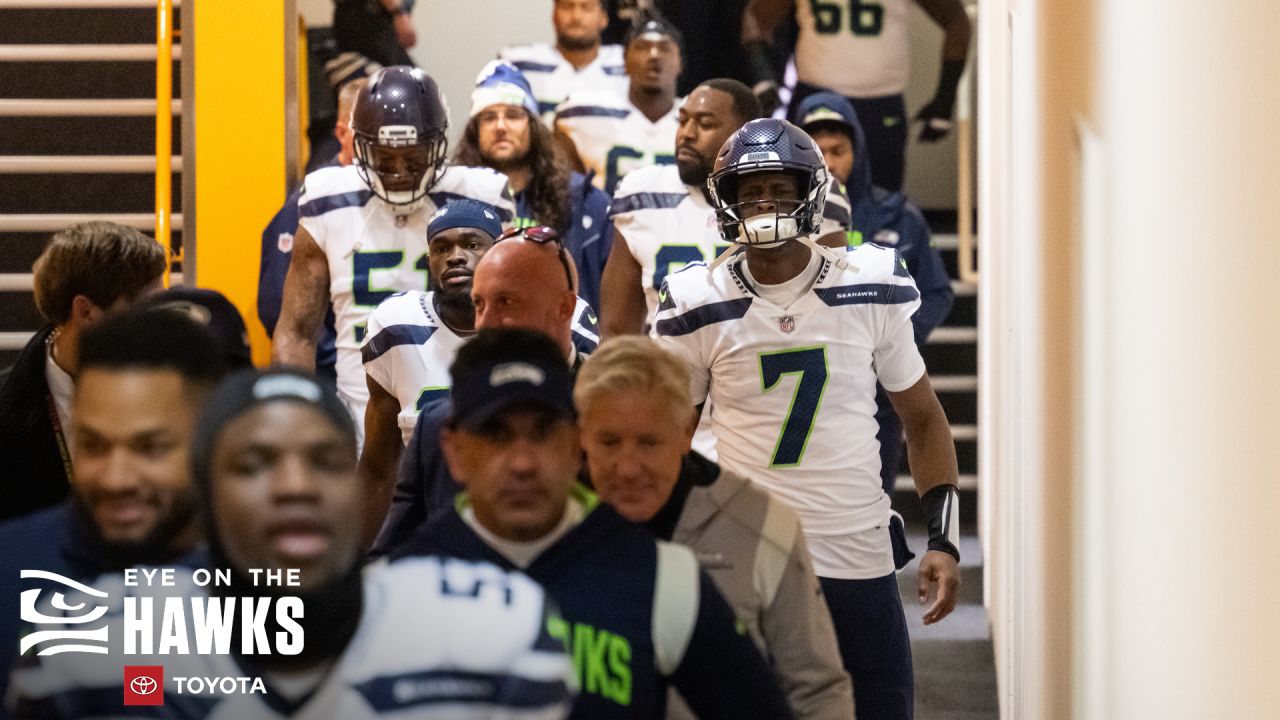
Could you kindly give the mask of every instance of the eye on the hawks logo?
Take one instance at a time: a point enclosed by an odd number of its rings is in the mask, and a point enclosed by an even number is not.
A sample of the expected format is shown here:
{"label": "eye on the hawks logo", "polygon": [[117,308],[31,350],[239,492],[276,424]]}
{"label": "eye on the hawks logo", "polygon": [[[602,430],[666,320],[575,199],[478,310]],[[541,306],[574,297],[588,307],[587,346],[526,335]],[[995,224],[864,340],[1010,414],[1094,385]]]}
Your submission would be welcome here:
{"label": "eye on the hawks logo", "polygon": [[125,706],[158,706],[164,704],[164,671],[163,666],[125,666],[123,687],[124,693],[123,701]]}
{"label": "eye on the hawks logo", "polygon": [[[46,583],[44,588],[25,590],[20,595],[20,620],[37,628],[22,638],[19,649],[21,655],[37,645],[42,646],[36,655],[52,655],[66,652],[107,653],[108,630],[105,624],[95,629],[67,629],[67,626],[80,626],[100,621],[108,610],[107,606],[98,602],[108,600],[108,594],[55,573],[38,570],[22,570],[20,576],[23,580],[40,580]],[[47,600],[40,598],[45,589],[51,590],[52,598]],[[55,626],[60,629],[41,630],[39,626]],[[49,588],[49,583],[62,588]]]}

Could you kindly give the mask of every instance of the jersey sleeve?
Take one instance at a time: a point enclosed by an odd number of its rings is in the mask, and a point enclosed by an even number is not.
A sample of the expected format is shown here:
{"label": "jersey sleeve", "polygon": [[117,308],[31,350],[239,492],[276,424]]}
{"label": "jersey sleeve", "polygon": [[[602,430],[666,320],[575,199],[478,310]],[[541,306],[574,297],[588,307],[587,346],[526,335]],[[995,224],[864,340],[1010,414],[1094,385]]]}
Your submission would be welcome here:
{"label": "jersey sleeve", "polygon": [[659,303],[653,323],[653,335],[665,349],[673,353],[684,362],[689,372],[691,397],[695,405],[702,404],[706,399],[709,391],[711,376],[709,359],[705,357],[703,333],[683,331],[682,317],[691,310],[677,301],[671,290],[669,279],[664,281],[658,295]]}
{"label": "jersey sleeve", "polygon": [[452,167],[450,171],[459,172],[457,184],[441,182],[436,186],[447,185],[445,190],[431,192],[432,198],[437,206],[442,206],[447,202],[459,196],[466,197],[486,203],[497,209],[504,229],[511,227],[516,213],[516,205],[510,190],[507,176],[488,168],[464,167]]}
{"label": "jersey sleeve", "polygon": [[394,394],[395,354],[382,347],[385,342],[385,332],[389,326],[394,324],[394,305],[401,301],[403,292],[386,299],[373,310],[368,317],[366,334],[361,349],[361,356],[364,369],[367,375],[389,393]]}
{"label": "jersey sleeve", "polygon": [[307,176],[303,182],[297,200],[297,227],[306,231],[313,239],[322,251],[326,251],[324,244],[327,235],[324,231],[325,220],[322,213],[318,212],[320,200],[318,189],[314,187],[312,176]]}
{"label": "jersey sleeve", "polygon": [[301,193],[300,189],[293,192],[262,233],[257,305],[258,316],[269,336],[272,337],[281,311],[284,285],[291,259],[292,240],[298,226],[298,198]]}
{"label": "jersey sleeve", "polygon": [[873,361],[878,381],[890,392],[900,392],[914,385],[925,373],[925,365],[915,341],[912,317],[920,306],[919,293],[907,269],[906,262],[896,250],[882,249],[885,253],[892,252],[892,275],[886,278],[882,304],[878,305],[881,325],[873,355]]}

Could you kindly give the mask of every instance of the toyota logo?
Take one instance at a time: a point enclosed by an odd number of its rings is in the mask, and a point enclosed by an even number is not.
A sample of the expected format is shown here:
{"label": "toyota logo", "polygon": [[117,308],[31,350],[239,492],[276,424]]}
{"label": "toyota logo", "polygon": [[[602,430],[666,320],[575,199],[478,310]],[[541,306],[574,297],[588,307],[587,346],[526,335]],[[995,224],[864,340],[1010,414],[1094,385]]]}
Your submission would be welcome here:
{"label": "toyota logo", "polygon": [[158,688],[158,684],[155,679],[150,677],[141,676],[132,679],[130,682],[130,687],[133,692],[142,695],[150,695],[156,692]]}

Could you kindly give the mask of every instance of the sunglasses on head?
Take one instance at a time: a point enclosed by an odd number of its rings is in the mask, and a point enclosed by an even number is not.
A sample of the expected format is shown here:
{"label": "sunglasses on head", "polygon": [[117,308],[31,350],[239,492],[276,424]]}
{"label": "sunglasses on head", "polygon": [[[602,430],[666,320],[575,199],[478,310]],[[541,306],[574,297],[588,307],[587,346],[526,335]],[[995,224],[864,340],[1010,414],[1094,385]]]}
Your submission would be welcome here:
{"label": "sunglasses on head", "polygon": [[521,228],[511,228],[506,230],[495,240],[495,244],[502,241],[517,238],[540,245],[555,244],[556,254],[565,272],[570,290],[575,290],[573,274],[567,260],[562,238],[559,232],[548,226],[533,226]]}

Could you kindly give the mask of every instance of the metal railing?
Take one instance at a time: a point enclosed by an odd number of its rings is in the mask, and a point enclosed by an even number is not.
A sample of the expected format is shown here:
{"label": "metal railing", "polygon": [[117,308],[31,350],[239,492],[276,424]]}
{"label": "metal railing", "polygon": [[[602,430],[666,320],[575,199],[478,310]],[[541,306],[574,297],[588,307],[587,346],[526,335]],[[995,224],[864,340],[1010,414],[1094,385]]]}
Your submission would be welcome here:
{"label": "metal railing", "polygon": [[172,104],[172,82],[173,32],[173,0],[158,0],[156,8],[157,28],[156,57],[156,91],[155,114],[156,132],[155,155],[155,238],[164,248],[167,257],[164,285],[169,287],[173,254],[170,221],[171,204],[172,142],[172,114],[168,110]]}
{"label": "metal railing", "polygon": [[[973,228],[973,194],[972,179],[973,175],[972,128],[972,63],[968,63],[962,77],[957,95],[958,99],[956,116],[957,148],[957,222],[958,244],[957,263],[958,279],[965,283],[978,283],[979,279],[975,261],[976,246]],[[976,26],[977,9],[975,5],[967,5],[966,10],[969,14],[971,23]]]}

